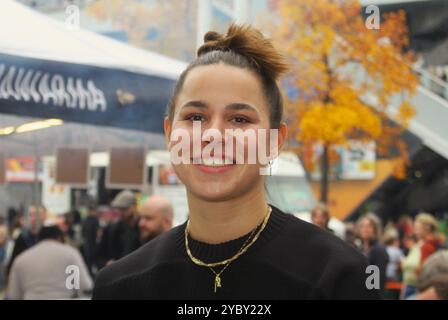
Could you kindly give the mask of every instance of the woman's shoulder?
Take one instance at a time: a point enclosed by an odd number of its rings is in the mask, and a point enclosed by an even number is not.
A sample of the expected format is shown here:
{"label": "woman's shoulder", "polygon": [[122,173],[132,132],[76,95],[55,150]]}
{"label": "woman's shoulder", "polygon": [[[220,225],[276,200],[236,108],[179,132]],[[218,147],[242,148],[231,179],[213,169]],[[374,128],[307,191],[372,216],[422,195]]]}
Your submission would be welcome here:
{"label": "woman's shoulder", "polygon": [[159,236],[128,255],[118,260],[113,262],[102,269],[98,274],[95,281],[95,288],[110,286],[116,284],[132,277],[149,271],[156,266],[176,260],[180,257],[178,248],[177,247],[179,236],[184,225],[180,225]]}
{"label": "woman's shoulder", "polygon": [[276,215],[283,215],[285,222],[281,231],[267,246],[268,252],[261,257],[264,261],[277,269],[305,280],[313,286],[313,292],[309,297],[318,298],[359,299],[376,299],[380,296],[375,290],[371,291],[366,288],[366,281],[369,271],[366,257],[358,251],[330,232],[298,218],[291,214],[284,213],[278,210]]}
{"label": "woman's shoulder", "polygon": [[275,241],[275,246],[284,248],[276,252],[284,256],[288,256],[292,259],[297,261],[305,259],[309,261],[313,261],[316,265],[339,265],[343,267],[366,265],[366,258],[356,249],[331,232],[320,228],[291,214],[283,212],[276,208],[277,214],[284,215],[285,225],[281,232]]}

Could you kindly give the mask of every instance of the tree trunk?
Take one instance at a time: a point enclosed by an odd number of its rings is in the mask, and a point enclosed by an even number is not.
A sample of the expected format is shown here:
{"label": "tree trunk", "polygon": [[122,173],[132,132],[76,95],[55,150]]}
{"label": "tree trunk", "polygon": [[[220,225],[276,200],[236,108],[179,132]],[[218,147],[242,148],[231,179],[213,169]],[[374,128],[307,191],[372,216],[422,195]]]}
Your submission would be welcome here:
{"label": "tree trunk", "polygon": [[327,144],[324,144],[323,148],[323,152],[321,158],[321,169],[320,167],[321,175],[321,186],[320,197],[320,201],[326,204],[327,204],[328,200],[329,184],[329,148]]}

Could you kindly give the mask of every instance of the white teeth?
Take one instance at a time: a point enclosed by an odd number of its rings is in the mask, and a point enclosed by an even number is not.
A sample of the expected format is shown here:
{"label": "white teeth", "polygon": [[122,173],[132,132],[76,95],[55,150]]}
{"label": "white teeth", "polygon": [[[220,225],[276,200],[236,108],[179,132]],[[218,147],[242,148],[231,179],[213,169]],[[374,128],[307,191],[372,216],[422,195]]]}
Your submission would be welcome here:
{"label": "white teeth", "polygon": [[214,163],[213,159],[202,159],[202,164],[208,166],[212,166]]}
{"label": "white teeth", "polygon": [[211,158],[207,159],[202,159],[202,160],[201,164],[206,166],[210,166],[214,167],[223,166],[225,165],[224,161],[221,159],[214,159]]}

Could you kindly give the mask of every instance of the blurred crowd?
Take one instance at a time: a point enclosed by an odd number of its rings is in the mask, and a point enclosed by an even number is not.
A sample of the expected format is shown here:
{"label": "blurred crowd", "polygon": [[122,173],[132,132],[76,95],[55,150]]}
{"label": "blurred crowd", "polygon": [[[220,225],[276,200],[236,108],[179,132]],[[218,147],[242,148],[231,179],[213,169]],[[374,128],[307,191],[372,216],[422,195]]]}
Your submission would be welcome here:
{"label": "blurred crowd", "polygon": [[[343,240],[366,256],[369,264],[377,266],[380,274],[379,287],[386,299],[448,300],[448,250],[447,233],[448,219],[438,220],[432,215],[428,213],[420,213],[413,218],[409,216],[402,216],[396,221],[388,221],[385,225],[376,214],[369,212],[363,215],[355,222],[345,222],[345,236]],[[328,231],[333,232],[329,227],[330,213],[325,205],[319,204],[312,212],[312,223]]]}
{"label": "blurred crowd", "polygon": [[[173,221],[173,207],[168,199],[161,196],[151,196],[138,207],[136,193],[126,189],[115,196],[109,207],[90,205],[84,213],[74,210],[64,215],[49,216],[44,206],[32,206],[24,213],[11,208],[5,218],[0,218],[0,290],[6,299],[59,299],[88,298],[91,293],[94,278],[101,268],[130,253],[157,236],[171,229]],[[330,228],[331,214],[325,205],[319,203],[311,213],[312,223],[340,237],[356,250],[365,255],[370,265],[378,266],[379,274],[378,285],[386,299],[448,299],[448,279],[447,220],[436,220],[432,214],[420,213],[414,217],[404,216],[397,220],[383,224],[379,217],[373,213],[366,213],[354,222],[345,222],[345,231],[343,236]],[[71,272],[66,266],[75,266],[78,279],[75,285],[66,282]]]}
{"label": "blurred crowd", "polygon": [[[93,280],[100,269],[137,249],[142,245],[171,228],[173,219],[173,208],[169,200],[161,196],[152,196],[138,207],[137,196],[133,191],[125,190],[117,194],[109,207],[101,207],[91,204],[83,215],[78,209],[63,215],[50,216],[44,206],[31,206],[25,213],[11,208],[5,218],[0,219],[0,290],[6,299],[80,299],[89,298],[93,285]],[[78,279],[71,277],[73,270],[66,267],[71,266],[77,270],[73,273]]]}

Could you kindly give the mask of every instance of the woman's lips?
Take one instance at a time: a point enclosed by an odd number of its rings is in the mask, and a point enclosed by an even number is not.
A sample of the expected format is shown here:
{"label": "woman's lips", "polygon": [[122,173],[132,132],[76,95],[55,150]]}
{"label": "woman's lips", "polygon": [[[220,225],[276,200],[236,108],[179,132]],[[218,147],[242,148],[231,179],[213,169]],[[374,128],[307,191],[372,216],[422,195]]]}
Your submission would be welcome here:
{"label": "woman's lips", "polygon": [[205,173],[213,173],[213,174],[217,173],[221,173],[229,171],[233,169],[235,165],[234,164],[215,166],[211,166],[200,164],[196,164],[198,165],[193,165],[201,171]]}
{"label": "woman's lips", "polygon": [[235,164],[233,159],[227,159],[227,161],[224,159],[218,159],[214,158],[216,159],[202,159],[198,164],[194,164],[194,166],[198,168],[201,171],[205,173],[221,173],[226,172],[230,170],[234,167]]}

